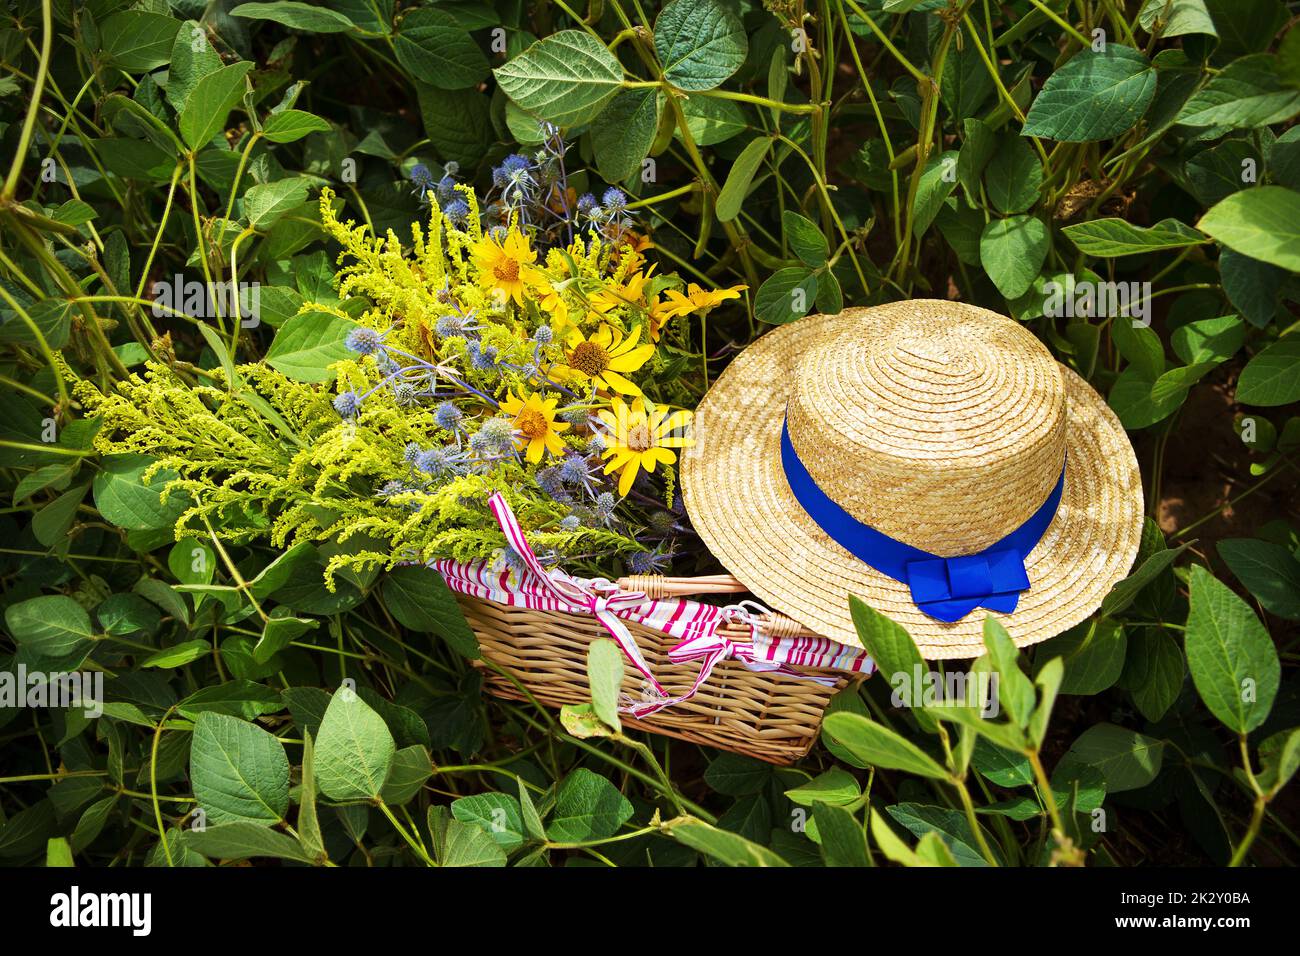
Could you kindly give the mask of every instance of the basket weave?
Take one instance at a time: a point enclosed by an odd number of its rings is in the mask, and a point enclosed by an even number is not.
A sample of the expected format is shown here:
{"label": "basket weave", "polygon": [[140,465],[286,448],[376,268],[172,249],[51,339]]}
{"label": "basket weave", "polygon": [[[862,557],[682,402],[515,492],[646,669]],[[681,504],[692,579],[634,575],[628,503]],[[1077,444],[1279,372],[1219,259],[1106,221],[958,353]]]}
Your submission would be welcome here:
{"label": "basket weave", "polygon": [[[831,674],[838,678],[833,687],[773,673],[752,671],[732,659],[720,663],[694,696],[643,719],[621,718],[625,726],[747,755],[773,764],[788,764],[805,755],[816,740],[827,703],[850,678],[842,672],[801,668],[803,672]],[[598,621],[590,616],[534,610],[457,593],[457,599],[481,646],[483,661],[479,662],[489,693],[508,699],[525,699],[513,681],[485,664],[492,663],[512,676],[541,703],[557,708],[590,700],[586,658],[591,641],[609,636]],[[666,654],[678,639],[632,622],[626,624],[658,680],[671,695],[690,689],[699,663],[672,664]],[[619,580],[620,587],[662,597],[744,590],[735,579],[723,575],[700,579],[681,579],[641,576]],[[795,636],[804,632],[799,624],[775,614],[767,619],[768,629]],[[749,629],[739,624],[727,624],[720,632],[734,643],[749,640]],[[634,697],[642,696],[641,676],[628,669],[622,689]]]}

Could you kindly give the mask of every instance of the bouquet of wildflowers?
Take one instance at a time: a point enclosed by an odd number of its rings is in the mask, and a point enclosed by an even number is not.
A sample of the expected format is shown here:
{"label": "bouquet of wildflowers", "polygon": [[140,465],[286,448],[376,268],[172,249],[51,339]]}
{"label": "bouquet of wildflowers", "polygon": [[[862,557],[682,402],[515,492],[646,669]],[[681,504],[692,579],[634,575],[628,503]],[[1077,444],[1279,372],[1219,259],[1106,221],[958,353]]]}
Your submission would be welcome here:
{"label": "bouquet of wildflowers", "polygon": [[493,173],[493,187],[483,203],[451,164],[438,178],[422,165],[411,176],[430,213],[427,224],[413,223],[410,244],[339,219],[328,188],[319,200],[323,226],[342,247],[337,283],[344,308],[308,303],[299,314],[343,321],[348,358],[332,364],[333,386],[302,382],[263,363],[209,372],[210,383],[188,386],[166,365],[152,365],[105,396],[84,383],[78,395],[104,422],[97,440],[102,452],[144,452],[158,459],[152,473],[167,475],[166,494],[188,494],[191,503],[177,524],[177,536],[213,529],[230,538],[268,535],[278,547],[302,539],[334,542],[327,572],[414,560],[494,558],[511,568],[519,563],[484,507],[492,492],[504,493],[542,558],[604,574],[619,566],[641,573],[666,567],[682,530],[675,486],[677,451],[689,442],[690,411],[663,400],[682,372],[665,339],[679,320],[740,296],[740,289],[706,290],[654,272],[626,196],[617,189],[579,196],[568,186],[562,141],[552,129],[536,156],[510,155]]}

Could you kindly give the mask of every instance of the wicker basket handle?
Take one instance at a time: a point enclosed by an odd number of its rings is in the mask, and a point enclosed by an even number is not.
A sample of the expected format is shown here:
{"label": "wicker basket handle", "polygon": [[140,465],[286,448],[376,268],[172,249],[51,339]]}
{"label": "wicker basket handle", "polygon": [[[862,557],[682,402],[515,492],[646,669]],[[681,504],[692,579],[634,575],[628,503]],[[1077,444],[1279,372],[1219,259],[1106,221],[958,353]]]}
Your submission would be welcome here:
{"label": "wicker basket handle", "polygon": [[710,593],[733,593],[744,592],[749,589],[730,574],[722,574],[694,577],[671,577],[655,574],[621,576],[616,582],[620,590],[642,592],[652,599],[681,597]]}
{"label": "wicker basket handle", "polygon": [[[722,574],[694,577],[670,577],[652,574],[623,576],[616,582],[620,590],[642,592],[652,599],[678,598],[701,594],[722,593],[736,593],[748,591],[747,587],[729,574]],[[773,612],[763,616],[763,630],[769,635],[782,638],[813,637],[817,635],[797,621],[784,615]],[[738,635],[740,629],[728,625],[727,629]]]}

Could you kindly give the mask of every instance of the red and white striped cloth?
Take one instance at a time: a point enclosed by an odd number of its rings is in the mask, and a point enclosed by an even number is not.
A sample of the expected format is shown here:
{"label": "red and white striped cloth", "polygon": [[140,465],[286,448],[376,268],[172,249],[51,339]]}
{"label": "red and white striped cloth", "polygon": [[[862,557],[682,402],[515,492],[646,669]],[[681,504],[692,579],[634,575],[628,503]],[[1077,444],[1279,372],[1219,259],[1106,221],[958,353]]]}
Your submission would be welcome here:
{"label": "red and white striped cloth", "polygon": [[[875,666],[866,652],[820,637],[780,638],[764,633],[753,611],[763,610],[752,602],[723,607],[682,599],[652,599],[643,593],[622,591],[609,580],[577,578],[557,569],[545,570],[536,557],[504,497],[498,492],[488,502],[512,549],[521,557],[526,569],[515,581],[510,570],[494,569],[487,560],[463,563],[443,559],[432,564],[453,591],[511,606],[596,616],[657,696],[644,700],[625,700],[620,710],[642,718],[693,696],[719,662],[733,657],[752,671],[771,671],[828,685],[834,683],[834,677],[802,673],[793,667],[827,668],[869,674]],[[700,670],[689,690],[680,696],[669,695],[657,681],[625,623],[631,621],[680,639],[667,655],[674,664],[700,660]],[[728,621],[740,621],[750,627],[750,642],[731,642],[718,631]]]}

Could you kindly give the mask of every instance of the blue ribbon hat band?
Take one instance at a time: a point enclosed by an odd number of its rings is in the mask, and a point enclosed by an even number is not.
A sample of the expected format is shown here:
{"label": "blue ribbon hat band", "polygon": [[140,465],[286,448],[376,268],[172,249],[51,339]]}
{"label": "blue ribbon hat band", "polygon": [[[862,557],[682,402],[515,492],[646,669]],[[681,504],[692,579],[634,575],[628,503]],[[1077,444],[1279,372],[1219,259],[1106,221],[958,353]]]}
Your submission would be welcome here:
{"label": "blue ribbon hat band", "polygon": [[1031,585],[1023,562],[1052,523],[1061,499],[1065,475],[1064,467],[1052,492],[1034,514],[1010,534],[976,554],[944,558],[900,542],[856,519],[824,493],[812,478],[793,447],[787,423],[782,423],[781,454],[785,475],[796,500],[819,527],[842,547],[877,571],[909,586],[914,603],[926,614],[946,623],[956,622],[978,607],[1005,613],[1015,611],[1021,593]]}

